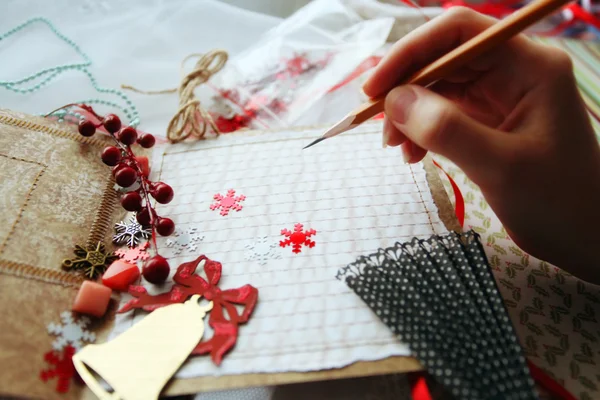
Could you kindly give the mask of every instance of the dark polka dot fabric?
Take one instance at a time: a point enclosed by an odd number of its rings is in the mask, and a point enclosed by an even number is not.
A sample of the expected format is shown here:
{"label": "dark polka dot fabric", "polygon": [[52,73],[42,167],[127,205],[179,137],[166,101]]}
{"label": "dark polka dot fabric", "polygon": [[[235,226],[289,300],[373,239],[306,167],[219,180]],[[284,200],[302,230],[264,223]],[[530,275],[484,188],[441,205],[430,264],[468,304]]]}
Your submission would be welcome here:
{"label": "dark polka dot fabric", "polygon": [[444,236],[433,236],[426,240],[414,238],[410,242],[400,243],[367,256],[361,256],[355,262],[340,270],[337,277],[345,282],[402,341],[409,345],[414,355],[437,381],[443,385],[458,399],[537,399],[535,388],[521,348],[497,287],[478,235],[471,231],[461,234],[453,232]]}

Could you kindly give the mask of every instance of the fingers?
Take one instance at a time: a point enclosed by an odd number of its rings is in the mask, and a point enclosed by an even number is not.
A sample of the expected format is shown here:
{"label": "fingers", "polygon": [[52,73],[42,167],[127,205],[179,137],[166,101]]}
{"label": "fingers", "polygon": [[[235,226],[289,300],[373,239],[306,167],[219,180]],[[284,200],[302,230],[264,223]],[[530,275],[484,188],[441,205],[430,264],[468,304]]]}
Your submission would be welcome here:
{"label": "fingers", "polygon": [[443,97],[427,89],[418,86],[406,85],[394,89],[386,96],[385,111],[390,123],[406,137],[407,141],[403,143],[403,154],[410,152],[410,162],[418,162],[425,154],[424,149],[443,155],[453,161],[475,180],[483,174],[494,173],[501,158],[506,152],[513,151],[514,141],[511,136],[490,128],[476,121],[460,110],[455,104]]}
{"label": "fingers", "polygon": [[[377,97],[388,91],[410,75],[486,29],[493,24],[496,20],[465,8],[455,7],[437,18],[413,31],[397,42],[364,84],[363,89],[366,94],[371,97]],[[505,52],[499,49],[473,61],[471,68],[477,71],[486,70],[496,66],[498,61],[506,62],[506,49],[512,54],[520,47],[526,47],[529,43],[525,37],[517,36],[503,46]]]}
{"label": "fingers", "polygon": [[416,163],[422,160],[427,153],[427,151],[407,139],[405,135],[393,125],[387,117],[385,116],[383,128],[383,147],[389,146],[394,147],[400,146],[403,160],[406,163]]}
{"label": "fingers", "polygon": [[424,158],[428,151],[420,147],[414,143],[408,140],[407,140],[401,144],[402,157],[405,163],[415,163],[419,162]]}
{"label": "fingers", "polygon": [[400,145],[406,141],[406,137],[391,123],[387,117],[385,117],[383,127],[383,146],[390,146],[394,147]]}

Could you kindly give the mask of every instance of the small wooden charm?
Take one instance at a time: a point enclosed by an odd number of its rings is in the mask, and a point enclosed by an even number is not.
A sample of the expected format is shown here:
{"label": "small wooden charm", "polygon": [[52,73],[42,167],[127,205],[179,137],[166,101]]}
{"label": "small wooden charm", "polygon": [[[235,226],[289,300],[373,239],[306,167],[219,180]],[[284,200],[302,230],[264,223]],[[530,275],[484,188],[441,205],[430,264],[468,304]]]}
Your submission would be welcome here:
{"label": "small wooden charm", "polygon": [[[202,338],[204,331],[203,317],[212,309],[213,302],[202,308],[198,302],[201,296],[195,295],[183,304],[174,304],[157,309],[141,321],[113,340],[103,344],[88,345],[73,356],[73,363],[81,377],[99,399],[149,400],[158,399],[160,392]],[[114,392],[107,392],[92,374],[92,370],[109,384]]]}
{"label": "small wooden charm", "polygon": [[103,243],[99,242],[95,246],[87,247],[76,245],[74,250],[75,258],[63,260],[62,267],[67,270],[82,270],[87,278],[94,279],[105,271],[108,265],[109,265],[119,257],[108,251]]}

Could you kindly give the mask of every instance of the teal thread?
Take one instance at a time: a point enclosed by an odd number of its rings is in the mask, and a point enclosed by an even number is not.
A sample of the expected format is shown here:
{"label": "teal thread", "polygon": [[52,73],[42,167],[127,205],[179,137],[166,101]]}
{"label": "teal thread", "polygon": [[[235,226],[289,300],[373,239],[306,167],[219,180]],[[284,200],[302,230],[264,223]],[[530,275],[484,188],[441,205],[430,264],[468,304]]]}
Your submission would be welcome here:
{"label": "teal thread", "polygon": [[[75,42],[64,35],[48,20],[42,17],[37,17],[31,19],[0,35],[0,42],[22,31],[28,27],[36,23],[43,23],[61,40],[65,43],[85,60],[79,63],[66,64],[45,69],[20,79],[12,81],[8,81],[0,80],[0,86],[10,91],[21,94],[27,94],[37,92],[61,74],[72,70],[79,71],[86,75],[92,86],[98,93],[117,96],[125,103],[125,106],[113,101],[98,99],[89,99],[73,103],[81,103],[90,105],[97,104],[103,105],[120,110],[127,118],[130,122],[130,126],[137,127],[139,124],[139,114],[135,106],[122,90],[106,88],[99,86],[96,79],[88,69],[92,64],[91,60],[81,49]],[[66,116],[70,116],[80,119],[81,115],[75,111],[67,110],[61,110],[54,113],[60,120],[64,120]]]}

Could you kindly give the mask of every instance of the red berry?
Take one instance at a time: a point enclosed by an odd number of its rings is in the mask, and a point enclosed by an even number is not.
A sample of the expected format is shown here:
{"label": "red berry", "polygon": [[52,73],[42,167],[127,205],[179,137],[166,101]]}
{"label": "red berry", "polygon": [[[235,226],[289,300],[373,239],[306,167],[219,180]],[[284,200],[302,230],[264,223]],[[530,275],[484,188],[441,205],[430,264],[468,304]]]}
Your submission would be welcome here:
{"label": "red berry", "polygon": [[109,133],[113,134],[117,132],[121,127],[121,122],[118,116],[117,116],[113,114],[108,114],[102,121],[102,123],[104,127]]}
{"label": "red berry", "polygon": [[166,204],[170,202],[173,198],[174,194],[173,189],[168,185],[164,183],[160,182],[156,184],[151,192],[151,194],[158,202],[162,204]]}
{"label": "red berry", "polygon": [[120,160],[121,158],[121,152],[117,147],[111,146],[107,146],[103,151],[101,155],[101,158],[104,163],[109,166],[116,166]]}
{"label": "red berry", "polygon": [[137,175],[136,171],[132,168],[128,166],[124,166],[118,169],[115,173],[115,177],[116,183],[122,187],[128,187],[132,185],[136,182],[138,176]]}
{"label": "red berry", "polygon": [[120,163],[118,164],[112,168],[112,175],[115,176],[116,176],[117,171],[118,171],[122,168],[127,166],[128,165],[124,163]]}
{"label": "red berry", "polygon": [[137,139],[137,131],[133,128],[128,126],[124,128],[118,133],[118,137],[117,137],[119,141],[126,145],[130,145],[134,144]]}
{"label": "red berry", "polygon": [[93,136],[96,130],[94,123],[88,120],[82,120],[79,122],[78,129],[79,132],[82,136],[89,137]]}
{"label": "red berry", "polygon": [[136,214],[136,218],[138,222],[139,223],[144,226],[147,226],[151,224],[151,221],[149,211],[148,213],[148,208],[144,208]]}
{"label": "red berry", "polygon": [[171,219],[167,218],[161,218],[159,217],[157,222],[156,225],[156,231],[162,236],[168,236],[170,235],[174,232],[175,228],[174,222]]}
{"label": "red berry", "polygon": [[150,148],[154,146],[155,142],[155,137],[151,134],[147,133],[145,134],[144,134],[138,138],[138,142],[142,147],[146,148]]}
{"label": "red berry", "polygon": [[142,274],[145,279],[149,282],[155,284],[163,283],[167,278],[169,274],[170,270],[169,264],[165,258],[159,255],[155,255],[155,256],[149,259],[144,265],[142,269]]}
{"label": "red berry", "polygon": [[142,208],[142,198],[138,192],[131,191],[125,194],[121,197],[120,201],[123,208],[128,211],[140,211]]}

